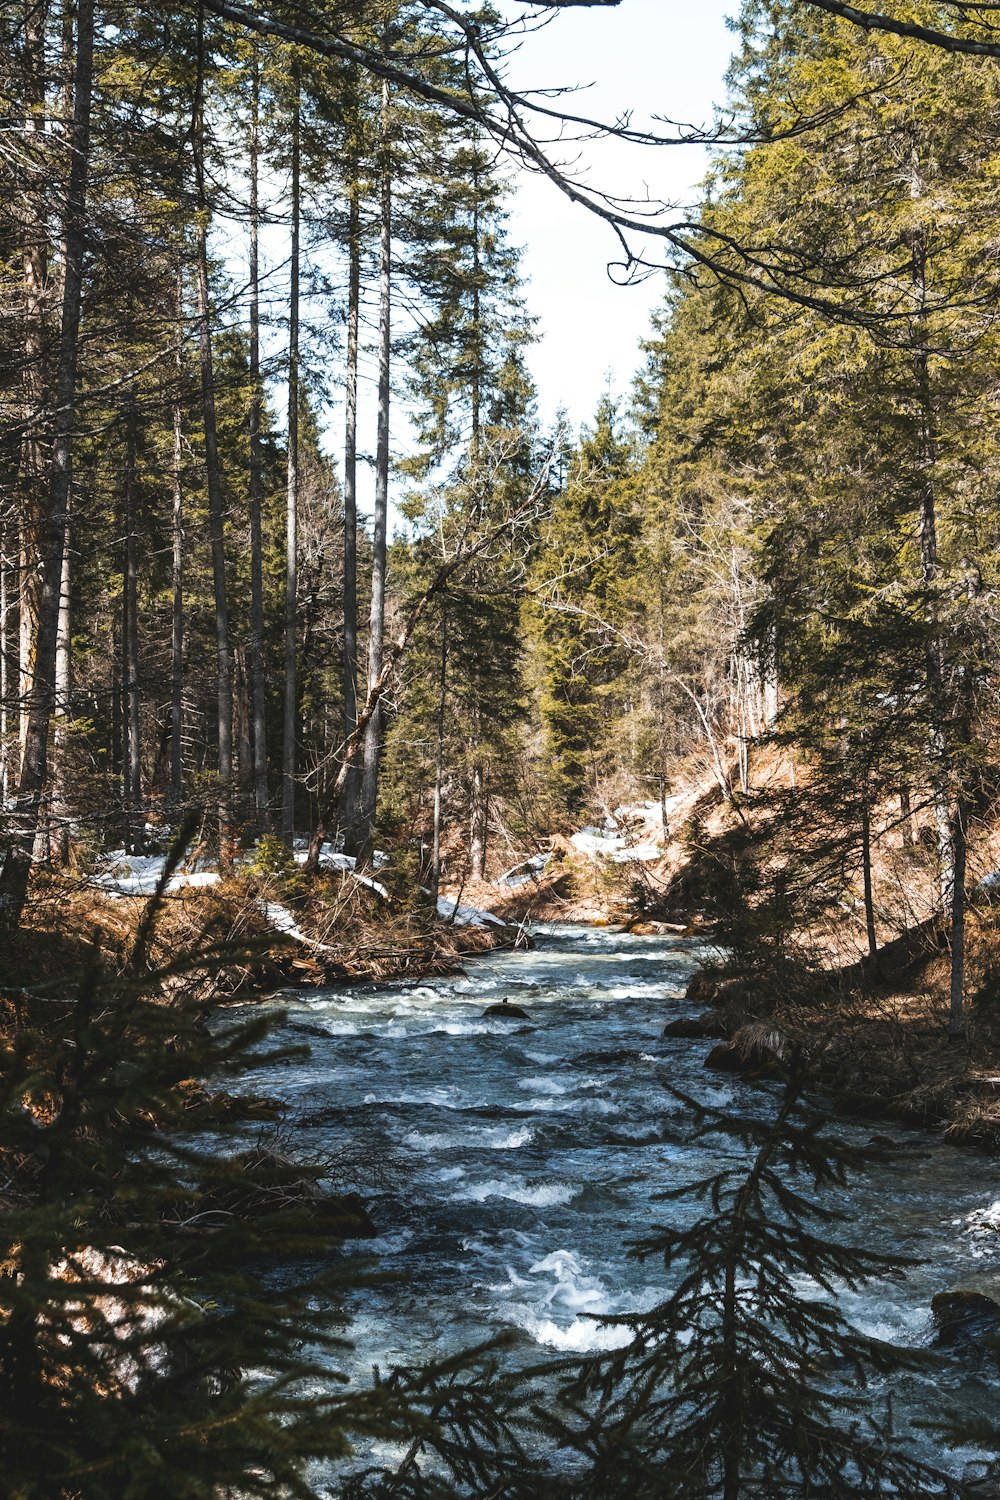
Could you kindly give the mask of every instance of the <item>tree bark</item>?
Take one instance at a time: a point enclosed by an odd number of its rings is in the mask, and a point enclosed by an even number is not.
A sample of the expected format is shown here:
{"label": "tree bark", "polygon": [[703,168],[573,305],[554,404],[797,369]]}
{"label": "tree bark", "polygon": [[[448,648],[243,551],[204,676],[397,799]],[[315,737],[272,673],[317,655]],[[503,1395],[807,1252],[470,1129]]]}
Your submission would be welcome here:
{"label": "tree bark", "polygon": [[435,776],[433,810],[432,853],[431,877],[430,882],[432,898],[436,906],[440,888],[442,868],[443,796],[444,754],[448,669],[448,615],[442,608],[439,694],[436,719]]}
{"label": "tree bark", "polygon": [[[368,650],[368,694],[382,673],[383,658],[387,556],[387,530],[391,347],[391,302],[392,194],[390,150],[390,93],[388,83],[382,83],[382,126],[378,419],[372,553],[372,579]],[[362,782],[363,854],[370,855],[375,832],[382,725],[381,696],[366,727]]]}
{"label": "tree bark", "polygon": [[137,467],[137,443],[138,413],[133,397],[130,401],[127,417],[124,495],[123,639],[125,772],[124,783],[128,847],[132,853],[141,851],[144,818],[141,758],[141,721],[138,606]]}
{"label": "tree bark", "polygon": [[878,947],[873,895],[871,834],[871,809],[867,789],[863,794],[861,809],[862,855],[865,920],[869,957],[874,960],[877,954]]}
{"label": "tree bark", "polygon": [[77,11],[72,150],[64,230],[62,315],[55,387],[55,411],[50,485],[42,548],[37,641],[16,807],[17,837],[9,848],[0,881],[0,926],[9,930],[19,926],[26,900],[34,838],[39,821],[48,766],[48,741],[55,700],[55,662],[63,554],[73,469],[76,391],[86,245],[85,214],[89,169],[94,40],[94,0],[79,0]]}
{"label": "tree bark", "polygon": [[263,484],[261,434],[263,398],[260,369],[259,215],[259,123],[260,83],[259,62],[255,43],[252,80],[250,150],[250,308],[249,349],[251,392],[249,419],[249,493],[251,548],[251,649],[252,735],[255,819],[258,832],[265,830],[269,820],[269,810],[264,643],[263,554],[262,512]]}
{"label": "tree bark", "polygon": [[0,534],[0,795],[6,807],[12,783],[10,734],[11,730],[11,642],[12,628],[11,586],[12,576],[9,555],[11,527],[7,519]]}
{"label": "tree bark", "polygon": [[283,746],[282,781],[282,833],[289,847],[293,841],[295,820],[297,699],[297,542],[299,475],[298,452],[299,426],[299,303],[300,217],[300,93],[296,82],[291,128],[292,163],[291,272],[289,315],[289,351],[287,441],[286,536]]}
{"label": "tree bark", "polygon": [[[360,192],[357,180],[359,166],[356,140],[354,155],[348,166],[351,176],[348,213],[348,239],[349,275],[346,360],[344,486],[343,579],[343,674],[344,734],[345,741],[356,725],[358,706],[357,505],[357,422],[361,272]],[[356,766],[352,766],[346,782],[340,817],[346,851],[353,854],[357,848],[359,786]]]}
{"label": "tree bark", "polygon": [[198,76],[196,89],[193,146],[197,201],[196,234],[197,302],[205,452],[205,475],[208,498],[215,610],[219,802],[218,806],[220,862],[224,867],[231,864],[233,740],[232,673],[226,570],[224,513],[218,445],[210,298],[207,235],[208,209],[204,168],[204,136],[203,79],[204,57],[203,13],[199,10],[198,39]]}
{"label": "tree bark", "polygon": [[954,874],[951,904],[951,964],[950,979],[949,1032],[952,1036],[961,1035],[964,1027],[964,1001],[966,942],[966,882],[968,838],[967,834],[968,808],[964,798],[960,797],[956,806],[952,831],[952,846],[954,853]]}
{"label": "tree bark", "polygon": [[23,308],[24,349],[21,380],[25,427],[21,444],[20,471],[19,697],[20,701],[19,737],[22,750],[27,733],[40,600],[41,549],[47,498],[45,446],[42,413],[45,405],[46,315],[48,260],[48,235],[45,174],[46,138],[46,35],[50,9],[49,0],[24,0],[23,86],[25,106],[24,127],[28,167],[22,200],[21,225],[24,299]]}
{"label": "tree bark", "polygon": [[[172,570],[171,631],[170,787],[172,800],[178,805],[183,797],[184,669],[184,521],[183,498],[183,417],[181,403],[181,384],[183,377],[182,354],[178,343],[176,362],[177,390],[173,412]],[[179,330],[183,322],[183,272],[179,264],[177,282],[177,326]]]}
{"label": "tree bark", "polygon": [[67,512],[61,574],[55,672],[55,718],[52,817],[52,835],[50,839],[50,856],[64,865],[69,862],[70,844],[69,832],[71,819],[68,755],[68,725],[72,718],[73,677],[72,666],[72,501]]}
{"label": "tree bark", "polygon": [[470,828],[470,875],[473,880],[481,881],[485,878],[489,809],[487,775],[485,764],[481,756],[477,756],[473,764]]}

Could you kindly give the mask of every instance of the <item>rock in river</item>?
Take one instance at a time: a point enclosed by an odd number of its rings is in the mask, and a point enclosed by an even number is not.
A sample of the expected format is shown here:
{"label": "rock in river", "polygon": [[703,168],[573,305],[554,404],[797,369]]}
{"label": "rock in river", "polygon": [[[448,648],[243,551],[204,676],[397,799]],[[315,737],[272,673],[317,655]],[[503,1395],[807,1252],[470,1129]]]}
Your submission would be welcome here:
{"label": "rock in river", "polygon": [[965,1283],[933,1296],[931,1307],[937,1331],[937,1344],[953,1347],[974,1347],[988,1341],[995,1344],[1000,1331],[1000,1278],[995,1274],[972,1275]]}
{"label": "rock in river", "polygon": [[667,1023],[662,1033],[663,1037],[700,1040],[715,1039],[725,1035],[725,1030],[718,1018],[710,1014],[704,1017],[682,1017]]}
{"label": "rock in river", "polygon": [[521,1007],[511,1004],[509,1000],[505,998],[501,1003],[489,1006],[483,1013],[484,1018],[491,1019],[515,1020],[528,1021],[531,1017]]}

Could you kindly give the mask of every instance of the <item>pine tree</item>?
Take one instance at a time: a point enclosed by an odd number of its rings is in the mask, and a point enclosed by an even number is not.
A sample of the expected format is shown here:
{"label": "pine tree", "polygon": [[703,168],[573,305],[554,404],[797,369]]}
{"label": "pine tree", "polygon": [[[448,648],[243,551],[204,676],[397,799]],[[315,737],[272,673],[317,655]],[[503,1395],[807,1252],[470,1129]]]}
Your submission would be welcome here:
{"label": "pine tree", "polygon": [[[152,900],[121,973],[96,949],[78,989],[4,1002],[0,1137],[4,1184],[0,1205],[0,1451],[5,1493],[20,1500],[154,1500],[159,1497],[314,1495],[309,1464],[345,1455],[348,1427],[376,1427],[391,1419],[385,1404],[360,1391],[344,1399],[335,1364],[344,1343],[339,1305],[343,1279],[330,1251],[339,1237],[358,1228],[353,1206],[321,1191],[321,1167],[292,1161],[262,1145],[223,1148],[225,1133],[241,1129],[230,1094],[208,1092],[264,1056],[265,1020],[220,1025],[199,978],[229,951],[209,933],[163,959],[150,957],[161,900]],[[295,1273],[272,1274],[278,1258]]]}
{"label": "pine tree", "polygon": [[611,758],[616,694],[630,654],[615,629],[620,626],[638,529],[632,450],[622,433],[616,405],[608,396],[600,401],[592,431],[586,434],[572,458],[567,483],[554,497],[550,519],[543,529],[534,573],[541,680],[541,717],[546,731],[550,787],[557,806],[575,813],[597,798],[601,771]]}
{"label": "pine tree", "polygon": [[[873,1398],[870,1379],[925,1368],[926,1357],[887,1345],[852,1328],[831,1299],[871,1281],[904,1277],[910,1262],[838,1240],[835,1233],[851,1216],[819,1195],[841,1188],[865,1157],[824,1128],[826,1119],[804,1101],[794,1081],[770,1121],[725,1114],[678,1095],[696,1114],[696,1139],[750,1153],[750,1164],[726,1164],[710,1176],[658,1195],[680,1217],[686,1205],[705,1205],[705,1211],[678,1227],[658,1227],[632,1246],[636,1257],[660,1262],[677,1284],[669,1297],[650,1310],[610,1320],[632,1336],[627,1347],[586,1364],[564,1393],[575,1414],[558,1431],[587,1462],[587,1476],[572,1492],[581,1497],[668,1497],[672,1500],[773,1500],[777,1496],[825,1496],[850,1500],[959,1495],[962,1486],[909,1451]],[[817,1287],[815,1295],[802,1289],[803,1278]]]}

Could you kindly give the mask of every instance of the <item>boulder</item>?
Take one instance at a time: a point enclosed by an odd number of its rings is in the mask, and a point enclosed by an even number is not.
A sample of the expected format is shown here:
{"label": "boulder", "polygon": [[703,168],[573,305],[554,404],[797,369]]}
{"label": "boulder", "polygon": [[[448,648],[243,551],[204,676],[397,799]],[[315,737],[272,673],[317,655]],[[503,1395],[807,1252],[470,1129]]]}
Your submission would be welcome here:
{"label": "boulder", "polygon": [[667,1023],[662,1033],[663,1038],[675,1038],[699,1040],[716,1039],[725,1034],[720,1022],[716,1017],[710,1015],[705,1017],[681,1017]]}
{"label": "boulder", "polygon": [[986,1341],[995,1342],[1000,1335],[1000,1287],[994,1278],[990,1284],[987,1278],[973,1278],[969,1284],[936,1294],[932,1300],[931,1309],[937,1331],[936,1343],[946,1347],[976,1347]]}
{"label": "boulder", "polygon": [[326,1210],[332,1222],[331,1226],[338,1237],[343,1239],[366,1238],[376,1237],[378,1231],[361,1196],[355,1191],[340,1195],[332,1195],[326,1202]]}
{"label": "boulder", "polygon": [[761,1076],[781,1077],[785,1045],[781,1034],[759,1027],[746,1027],[737,1032],[731,1041],[721,1043],[712,1049],[705,1060],[704,1067],[720,1071]]}
{"label": "boulder", "polygon": [[683,936],[686,932],[684,925],[656,920],[643,919],[630,922],[626,929],[631,935],[643,936]]}
{"label": "boulder", "polygon": [[705,1058],[704,1067],[719,1071],[737,1073],[751,1071],[751,1066],[747,1058],[740,1053],[729,1043],[721,1043],[713,1048]]}
{"label": "boulder", "polygon": [[692,978],[687,987],[684,998],[711,1003],[719,990],[720,982],[719,977],[710,973],[698,972]]}
{"label": "boulder", "polygon": [[501,1003],[489,1006],[483,1013],[483,1017],[487,1019],[494,1019],[528,1021],[530,1017],[527,1012],[517,1005],[511,1004],[509,1000],[505,998]]}

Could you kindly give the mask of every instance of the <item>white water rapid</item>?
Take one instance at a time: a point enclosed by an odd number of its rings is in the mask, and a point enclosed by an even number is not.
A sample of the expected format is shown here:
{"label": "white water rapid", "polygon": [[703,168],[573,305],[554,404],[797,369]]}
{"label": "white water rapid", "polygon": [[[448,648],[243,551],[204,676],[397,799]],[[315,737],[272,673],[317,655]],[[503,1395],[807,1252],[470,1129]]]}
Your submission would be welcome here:
{"label": "white water rapid", "polygon": [[[355,1372],[441,1356],[513,1329],[529,1355],[601,1349],[622,1337],[596,1317],[653,1303],[667,1291],[662,1268],[628,1259],[626,1247],[653,1219],[678,1210],[650,1202],[657,1190],[709,1174],[728,1147],[719,1140],[689,1144],[687,1111],[663,1085],[671,1083],[704,1101],[762,1115],[773,1110],[777,1090],[704,1070],[709,1042],[663,1039],[664,1023],[699,1010],[682,995],[704,952],[696,942],[567,926],[539,929],[535,951],[497,954],[470,961],[467,977],[291,993],[279,999],[288,1014],[278,1037],[309,1043],[309,1058],[249,1076],[248,1085],[284,1100],[294,1124],[293,1149],[321,1153],[348,1149],[358,1162],[355,1185],[369,1202],[379,1238],[348,1245],[348,1253],[374,1257],[394,1279],[356,1295],[352,1307]],[[847,1239],[921,1260],[905,1280],[843,1294],[842,1309],[858,1327],[896,1343],[924,1344],[932,1338],[931,1297],[969,1273],[1000,1265],[1000,1233],[965,1222],[1000,1199],[1000,1163],[947,1147],[919,1133],[866,1124],[840,1127],[864,1141],[874,1130],[910,1146],[915,1152],[871,1167],[849,1187]],[[529,1021],[483,1019],[483,1010],[506,997],[529,1013]],[[369,1174],[376,1159],[388,1174],[375,1188]]]}

